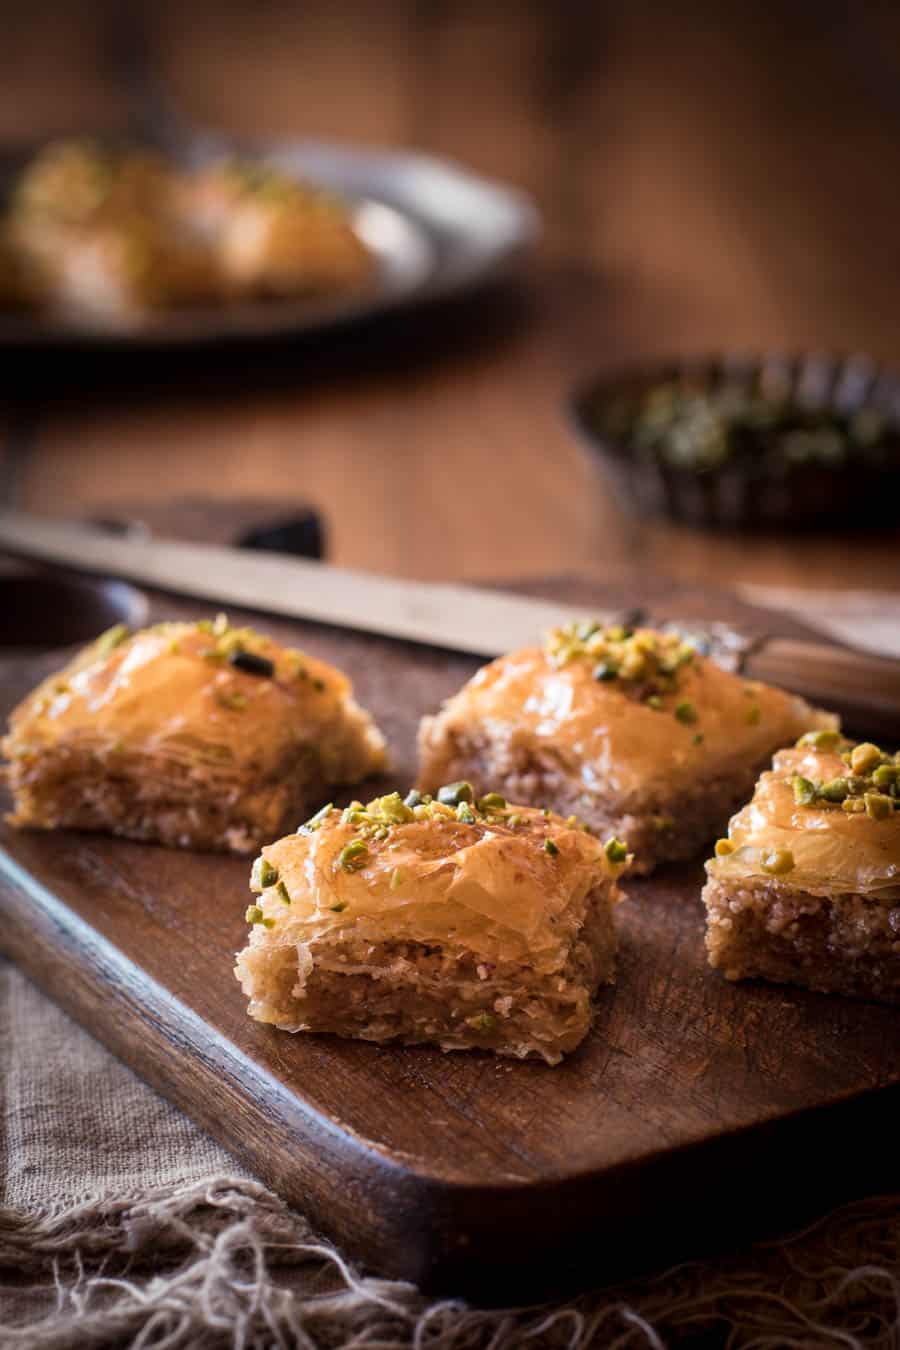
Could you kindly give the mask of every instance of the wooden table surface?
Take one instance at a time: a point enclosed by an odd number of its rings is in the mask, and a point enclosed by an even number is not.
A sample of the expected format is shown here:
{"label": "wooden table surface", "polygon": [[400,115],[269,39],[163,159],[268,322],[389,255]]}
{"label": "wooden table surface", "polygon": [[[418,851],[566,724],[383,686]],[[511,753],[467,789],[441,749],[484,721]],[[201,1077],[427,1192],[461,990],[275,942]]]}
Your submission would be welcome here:
{"label": "wooden table surface", "polygon": [[309,345],[147,358],[6,358],[0,371],[0,488],[8,501],[54,514],[203,494],[311,501],[325,513],[333,562],[426,578],[510,576],[639,565],[683,578],[900,589],[898,534],[725,538],[623,517],[566,424],[562,403],[574,380],[596,368],[724,347],[862,350],[900,362],[898,133],[900,13],[888,7],[796,7],[698,3],[675,15],[651,0],[625,6],[491,1],[342,0],[342,4],[187,0],[181,5],[31,2],[9,6],[0,53],[0,137],[8,143],[37,135],[128,126],[134,102],[131,53],[139,47],[186,119],[235,131],[291,134],[433,150],[532,191],[545,215],[546,237],[514,284],[451,306]]}

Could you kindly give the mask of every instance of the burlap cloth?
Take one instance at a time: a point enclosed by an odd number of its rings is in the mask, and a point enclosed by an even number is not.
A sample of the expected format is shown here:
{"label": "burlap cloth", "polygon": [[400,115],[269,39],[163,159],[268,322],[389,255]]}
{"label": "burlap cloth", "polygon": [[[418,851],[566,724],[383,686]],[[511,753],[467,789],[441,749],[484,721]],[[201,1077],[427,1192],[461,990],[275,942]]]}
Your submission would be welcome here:
{"label": "burlap cloth", "polygon": [[355,1347],[384,1350],[410,1346],[423,1350],[507,1350],[511,1347],[659,1347],[690,1344],[712,1347],[900,1347],[900,1197],[874,1197],[836,1211],[800,1234],[715,1261],[693,1262],[617,1288],[603,1288],[600,1268],[596,1290],[561,1305],[485,1311],[454,1301],[427,1300],[411,1285],[374,1278],[355,1268],[224,1151],[65,1017],[16,970],[0,961],[3,1209],[0,1213],[0,1347],[57,1350],[70,1347],[140,1347],[154,1350]]}

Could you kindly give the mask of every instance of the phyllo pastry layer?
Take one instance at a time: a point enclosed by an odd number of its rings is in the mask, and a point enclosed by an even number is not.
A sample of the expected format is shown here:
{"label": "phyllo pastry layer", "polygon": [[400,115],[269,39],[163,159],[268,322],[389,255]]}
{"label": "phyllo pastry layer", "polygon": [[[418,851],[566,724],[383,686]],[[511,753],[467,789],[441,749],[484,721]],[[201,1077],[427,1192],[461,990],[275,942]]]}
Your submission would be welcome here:
{"label": "phyllo pastry layer", "polygon": [[900,756],[891,756],[869,742],[855,745],[830,732],[804,736],[796,747],[777,754],[772,770],[763,774],[750,803],[731,820],[728,837],[716,844],[716,856],[707,864],[708,880],[703,893],[708,915],[707,942],[710,964],[732,979],[760,977],[821,990],[900,1003]]}
{"label": "phyllo pastry layer", "polygon": [[619,897],[616,879],[628,862],[627,847],[615,839],[603,844],[576,823],[528,807],[510,806],[495,792],[476,800],[469,784],[457,782],[441,790],[438,801],[413,791],[404,801],[397,793],[340,810],[325,808],[298,832],[264,848],[250,880],[261,899],[246,912],[252,928],[249,944],[237,957],[236,973],[255,1019],[292,1031],[328,1032],[375,1041],[433,1042],[445,1050],[479,1048],[514,1057],[539,1056],[552,1065],[578,1045],[590,1028],[592,995],[600,984],[613,982],[616,943],[611,912]]}
{"label": "phyllo pastry layer", "polygon": [[564,815],[576,813],[599,834],[626,837],[635,855],[635,871],[646,872],[661,861],[695,856],[722,829],[732,810],[749,794],[759,770],[770,761],[772,753],[809,728],[836,726],[835,718],[812,708],[801,699],[727,672],[676,635],[583,623],[550,631],[544,646],[512,653],[481,669],[435,716],[424,718],[419,733],[420,787],[425,791],[450,778],[467,778],[480,790],[491,784],[515,801],[549,805]]}
{"label": "phyllo pastry layer", "polygon": [[166,623],[130,635],[123,625],[109,631],[31,693],[14,711],[2,747],[14,800],[13,825],[46,828],[67,827],[96,830],[190,848],[248,851],[308,814],[336,783],[355,783],[384,767],[384,739],[369,715],[355,703],[348,679],[335,668],[246,628],[232,628],[223,615],[214,622]]}

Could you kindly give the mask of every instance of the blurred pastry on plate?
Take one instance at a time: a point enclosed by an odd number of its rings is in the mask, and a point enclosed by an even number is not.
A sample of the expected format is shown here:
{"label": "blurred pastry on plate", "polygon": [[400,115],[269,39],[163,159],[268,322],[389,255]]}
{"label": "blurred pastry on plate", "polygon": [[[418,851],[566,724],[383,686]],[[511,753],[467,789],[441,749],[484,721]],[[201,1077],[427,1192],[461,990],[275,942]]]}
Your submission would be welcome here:
{"label": "blurred pastry on plate", "polygon": [[180,196],[181,210],[190,227],[208,240],[215,253],[224,283],[234,294],[281,297],[342,290],[363,285],[372,274],[372,258],[354,229],[346,205],[330,193],[301,182],[271,167],[230,161],[182,178]]}
{"label": "blurred pastry on plate", "polygon": [[336,668],[248,628],[232,627],[223,615],[214,621],[159,624],[132,634],[122,625],[108,631],[35,689],[11,714],[9,730],[0,747],[9,762],[6,773],[15,804],[10,823],[24,828],[96,830],[186,848],[248,852],[308,815],[335,784],[353,784],[384,768],[385,742],[373,719],[354,701],[349,680]]}
{"label": "blurred pastry on plate", "polygon": [[466,782],[445,785],[435,798],[413,791],[404,799],[397,792],[346,808],[324,807],[297,832],[265,847],[253,868],[250,886],[259,896],[247,911],[251,939],[237,957],[236,973],[255,1019],[291,1031],[325,1032],[377,1042],[432,1043],[446,1050],[478,1048],[517,1058],[536,1056],[553,1065],[582,1041],[590,1026],[592,996],[600,985],[613,982],[616,941],[612,915],[620,896],[616,881],[629,862],[627,846],[619,840],[599,841],[574,822],[526,806],[510,805],[495,791],[478,798]]}
{"label": "blurred pastry on plate", "polygon": [[149,150],[112,148],[88,141],[52,142],[26,165],[13,189],[4,219],[0,267],[6,278],[24,277],[25,286],[0,279],[0,305],[16,307],[23,302],[67,319],[123,327],[136,327],[143,315],[164,310],[336,292],[365,285],[373,274],[374,260],[354,228],[351,207],[333,195],[260,163],[235,161],[199,168],[179,164]]}

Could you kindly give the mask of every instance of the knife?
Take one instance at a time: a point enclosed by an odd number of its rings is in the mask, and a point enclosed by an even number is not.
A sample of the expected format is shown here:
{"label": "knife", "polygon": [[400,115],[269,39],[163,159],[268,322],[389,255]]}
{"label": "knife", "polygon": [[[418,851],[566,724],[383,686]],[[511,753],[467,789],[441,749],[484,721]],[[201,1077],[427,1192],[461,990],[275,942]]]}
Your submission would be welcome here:
{"label": "knife", "polygon": [[[299,619],[353,629],[489,658],[537,642],[548,627],[586,617],[586,609],[470,586],[396,579],[275,554],[255,555],[230,548],[144,536],[123,539],[85,524],[8,512],[0,513],[0,549],[13,555],[135,581],[164,591]],[[830,643],[754,635],[723,624],[670,623],[720,664],[747,677],[782,686],[840,713],[848,730],[888,742],[900,742],[900,662]],[[608,623],[621,620],[621,613],[595,614],[590,615]]]}

